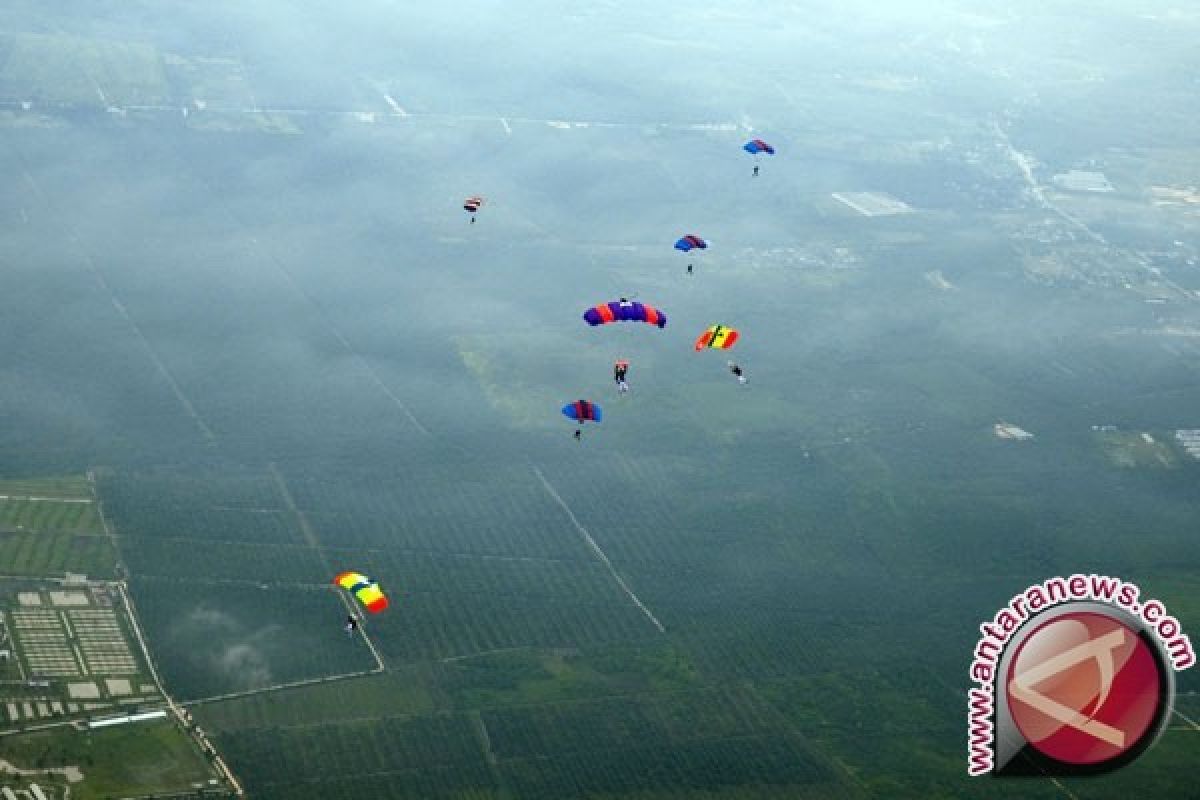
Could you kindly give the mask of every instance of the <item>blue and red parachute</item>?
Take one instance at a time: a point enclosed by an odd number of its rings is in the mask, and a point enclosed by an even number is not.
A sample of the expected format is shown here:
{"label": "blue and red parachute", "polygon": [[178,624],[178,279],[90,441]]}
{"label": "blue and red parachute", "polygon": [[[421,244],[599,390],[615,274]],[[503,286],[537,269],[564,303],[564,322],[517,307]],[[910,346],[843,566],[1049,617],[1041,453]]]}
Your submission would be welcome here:
{"label": "blue and red parachute", "polygon": [[674,248],[683,252],[688,252],[694,249],[707,249],[708,243],[700,237],[693,234],[687,234],[675,242]]}
{"label": "blue and red parachute", "polygon": [[775,151],[774,147],[761,139],[752,139],[742,146],[746,152],[756,156],[761,153],[765,153],[769,155],[774,155]]}
{"label": "blue and red parachute", "polygon": [[582,399],[574,402],[569,403],[562,408],[563,415],[582,424],[586,421],[593,421],[598,423],[602,421],[602,410],[598,405]]}
{"label": "blue and red parachute", "polygon": [[619,321],[635,321],[655,325],[660,328],[665,328],[667,321],[666,315],[652,306],[638,302],[623,300],[600,304],[591,308],[584,312],[583,318],[591,327]]}

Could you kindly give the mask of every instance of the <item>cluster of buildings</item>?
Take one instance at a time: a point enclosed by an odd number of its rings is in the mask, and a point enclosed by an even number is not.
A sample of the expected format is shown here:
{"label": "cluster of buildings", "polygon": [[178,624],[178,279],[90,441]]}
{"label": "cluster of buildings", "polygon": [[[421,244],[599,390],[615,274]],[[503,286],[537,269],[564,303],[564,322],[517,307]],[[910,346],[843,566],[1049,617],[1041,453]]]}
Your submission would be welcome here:
{"label": "cluster of buildings", "polygon": [[16,592],[16,606],[0,607],[0,627],[8,636],[0,648],[0,661],[14,662],[22,683],[19,690],[0,691],[0,723],[20,728],[61,718],[82,715],[90,717],[99,712],[129,712],[142,706],[162,703],[161,693],[147,675],[130,642],[129,624],[122,609],[116,608],[105,586],[75,588],[64,585],[62,589],[32,589]]}

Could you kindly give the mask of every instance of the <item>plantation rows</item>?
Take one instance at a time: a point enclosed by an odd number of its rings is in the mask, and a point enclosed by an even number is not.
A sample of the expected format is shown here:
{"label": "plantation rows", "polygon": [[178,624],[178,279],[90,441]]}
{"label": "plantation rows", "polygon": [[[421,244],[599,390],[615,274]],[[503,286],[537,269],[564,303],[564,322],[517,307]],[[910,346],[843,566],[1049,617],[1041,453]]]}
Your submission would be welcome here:
{"label": "plantation rows", "polygon": [[661,791],[665,797],[684,797],[689,790],[728,791],[730,797],[829,795],[848,790],[819,758],[782,732],[755,698],[745,694],[712,690],[693,695],[670,695],[638,700],[612,700],[485,712],[483,716],[505,793],[483,761],[482,743],[468,714],[442,714],[284,727],[266,726],[217,733],[216,741],[255,798],[282,798],[298,784],[318,788],[322,797],[358,797],[366,790],[379,797],[416,798],[463,797],[561,800],[611,793]]}
{"label": "plantation rows", "polygon": [[[831,529],[845,529],[846,520],[827,510],[826,519],[796,512],[798,505],[835,510],[847,490],[840,476],[802,474],[802,478],[794,476],[797,461],[766,457],[764,466],[756,458],[752,464],[650,463],[596,470],[594,474],[569,464],[555,470],[561,477],[555,488],[611,556],[619,552],[635,560],[659,564],[663,556],[698,561],[685,550],[692,541],[730,542],[734,537],[785,538],[817,534],[832,535]],[[631,531],[639,533],[628,544],[626,534]],[[686,504],[673,498],[689,498]]]}
{"label": "plantation rows", "polygon": [[369,624],[375,643],[387,658],[401,663],[474,654],[495,649],[523,646],[576,647],[648,637],[657,633],[646,618],[629,601],[615,597],[608,603],[583,603],[556,598],[526,598],[508,595],[460,594],[448,589],[445,593],[419,594],[401,597],[398,604]]}
{"label": "plantation rows", "polygon": [[887,573],[854,540],[837,543],[847,558],[822,570],[824,563],[816,563],[821,547],[814,547],[814,561],[793,560],[789,553],[762,543],[758,548],[761,554],[727,555],[724,565],[714,563],[673,571],[670,563],[625,572],[643,602],[669,616],[678,615],[677,627],[703,621],[709,626],[740,625],[745,615],[783,613],[823,615],[834,612],[865,616],[895,615],[902,607],[920,613],[916,597],[902,589],[902,582],[889,583]]}
{"label": "plantation rows", "polygon": [[123,536],[154,538],[203,540],[195,543],[200,547],[205,547],[207,541],[220,542],[240,542],[248,544],[302,544],[303,540],[294,515],[285,511],[266,513],[232,510],[213,510],[208,508],[156,507],[151,503],[138,507],[126,507],[117,513],[107,512],[114,531]]}
{"label": "plantation rows", "polygon": [[724,503],[728,482],[724,469],[712,464],[684,458],[646,456],[645,462],[617,453],[607,455],[601,463],[570,461],[542,467],[543,474],[580,520],[594,534],[620,530],[630,524],[652,530],[669,530],[678,526],[681,518],[695,516],[703,520],[711,513],[719,513]]}
{"label": "plantation rows", "polygon": [[246,581],[269,584],[291,583],[326,584],[333,578],[318,552],[311,548],[297,546],[260,545],[160,539],[125,536],[120,543],[123,557],[133,573],[140,576],[177,577],[186,579]]}
{"label": "plantation rows", "polygon": [[[822,566],[816,563],[813,554],[834,553],[845,555],[849,563],[835,565],[843,569],[859,569],[862,561],[861,547],[855,539],[844,536],[812,538],[800,531],[790,536],[757,529],[745,535],[735,526],[728,529],[689,527],[686,519],[670,529],[650,529],[634,521],[618,529],[590,528],[591,535],[622,573],[651,576],[686,576],[688,582],[698,588],[726,582],[757,581],[772,573],[781,574],[788,570],[819,572]],[[748,526],[752,518],[744,515],[740,524]]]}
{"label": "plantation rows", "polygon": [[198,705],[192,710],[206,730],[218,733],[243,729],[310,725],[384,716],[400,716],[432,713],[433,705],[423,671],[391,670],[334,682],[315,684]]}
{"label": "plantation rows", "polygon": [[361,510],[388,515],[403,506],[402,498],[434,503],[440,498],[452,498],[462,492],[486,504],[493,501],[505,506],[503,498],[511,492],[526,494],[531,487],[525,470],[514,468],[499,470],[480,460],[459,456],[442,446],[422,451],[414,448],[390,453],[389,458],[365,468],[361,459],[332,467],[328,461],[308,464],[286,462],[279,465],[297,505],[307,511],[331,512]]}
{"label": "plantation rows", "polygon": [[21,528],[34,531],[104,532],[92,503],[60,502],[41,500],[32,500],[22,497],[13,497],[0,500],[0,530]]}
{"label": "plantation rows", "polygon": [[277,508],[282,506],[282,499],[270,474],[263,470],[253,470],[234,464],[224,464],[219,466],[202,466],[192,469],[163,468],[139,471],[102,471],[99,477],[99,487],[106,511],[115,518],[141,510],[144,515],[146,506],[152,507],[155,513],[172,508],[190,509],[220,507],[245,508]]}
{"label": "plantation rows", "polygon": [[79,498],[92,498],[92,485],[86,476],[69,476],[56,478],[10,479],[0,479],[0,494],[11,496],[29,496]]}
{"label": "plantation rows", "polygon": [[819,614],[740,609],[736,617],[716,620],[709,631],[694,623],[691,630],[679,631],[676,641],[695,663],[700,672],[710,679],[739,680],[770,680],[843,668],[850,669],[868,665],[885,664],[888,660],[901,657],[915,646],[892,624],[873,618],[856,621],[839,617],[835,611]]}
{"label": "plantation rows", "polygon": [[69,533],[40,533],[18,532],[14,533],[0,533],[0,564],[4,573],[20,575],[56,575],[67,571],[87,574],[95,578],[107,578],[112,576],[117,557],[109,538],[97,535],[76,535]]}
{"label": "plantation rows", "polygon": [[421,717],[380,719],[290,728],[268,728],[237,731],[220,735],[216,743],[239,767],[239,772],[249,783],[288,780],[297,785],[310,781],[371,774],[378,772],[482,763],[483,753],[470,719],[462,715],[432,715]]}
{"label": "plantation rows", "polygon": [[482,712],[495,754],[501,758],[532,758],[544,755],[582,753],[613,746],[614,742],[652,741],[664,746],[695,740],[723,739],[779,732],[779,727],[759,701],[749,694],[715,690],[702,690],[685,693],[607,699],[568,704],[487,711]]}
{"label": "plantation rows", "polygon": [[[178,402],[160,376],[146,369],[145,349],[124,320],[114,314],[107,299],[93,291],[80,291],[90,278],[75,256],[61,254],[27,274],[28,280],[16,279],[27,287],[19,292],[7,292],[4,314],[0,314],[0,338],[7,343],[6,369],[0,371],[0,393],[5,399],[6,421],[0,428],[0,447],[7,455],[5,468],[13,475],[43,475],[78,470],[82,464],[113,463],[113,459],[137,459],[159,454],[179,455],[181,445],[195,438],[194,424],[179,411]],[[46,303],[51,296],[63,304],[56,313],[48,314]],[[47,229],[46,238],[58,235]],[[25,256],[12,256],[14,263]]]}
{"label": "plantation rows", "polygon": [[447,462],[444,449],[426,461],[409,463],[404,455],[405,465],[368,471],[347,466],[333,475],[326,471],[310,473],[297,464],[283,465],[291,493],[327,546],[374,548],[392,546],[422,551],[553,558],[580,558],[585,554],[564,513],[538,484],[534,475],[525,469],[485,470],[479,461]]}
{"label": "plantation rows", "polygon": [[340,628],[346,612],[332,590],[269,588],[198,584],[179,581],[141,578],[131,583],[133,597],[149,643],[171,693],[184,700],[252,689],[275,684],[371,669],[375,663],[362,640],[344,637]]}
{"label": "plantation rows", "polygon": [[509,596],[533,600],[559,598],[575,603],[611,603],[628,602],[607,570],[593,559],[568,562],[564,561],[532,560],[469,557],[406,552],[396,550],[364,551],[349,549],[331,549],[326,551],[331,562],[361,570],[385,582],[388,588],[403,595],[428,593],[447,594],[488,594],[496,597]]}
{"label": "plantation rows", "polygon": [[907,663],[895,662],[884,665],[797,677],[761,685],[759,689],[782,714],[800,731],[850,738],[865,731],[901,738],[928,735],[937,730],[947,735],[962,734],[962,696],[958,688],[941,679],[942,673],[929,667],[919,655],[910,652]]}
{"label": "plantation rows", "polygon": [[520,800],[561,800],[628,793],[634,796],[656,789],[671,790],[684,797],[688,791],[715,791],[726,787],[769,788],[777,790],[780,797],[801,797],[808,788],[817,797],[846,795],[846,787],[830,786],[838,782],[837,776],[816,756],[801,750],[788,739],[773,737],[747,737],[735,739],[688,742],[667,746],[650,739],[641,739],[641,746],[629,746],[618,749],[597,750],[565,756],[501,761],[500,768],[506,784]]}
{"label": "plantation rows", "polygon": [[522,512],[504,514],[482,505],[469,493],[462,493],[458,501],[464,504],[461,515],[448,508],[441,512],[421,512],[418,498],[413,498],[410,506],[403,495],[388,499],[396,505],[393,511],[387,513],[346,510],[334,513],[308,512],[307,517],[326,546],[367,549],[393,546],[408,550],[493,556],[575,559],[587,557],[586,549],[560,508],[546,504],[546,498],[529,497],[530,506]]}
{"label": "plantation rows", "polygon": [[[512,796],[500,793],[494,777],[486,764],[481,761],[446,767],[431,767],[373,774],[361,774],[311,780],[304,785],[308,796],[325,800],[443,800],[513,800]],[[297,800],[297,788],[284,773],[264,773],[261,778],[272,782],[256,782],[260,776],[255,775],[245,782],[252,800]]]}

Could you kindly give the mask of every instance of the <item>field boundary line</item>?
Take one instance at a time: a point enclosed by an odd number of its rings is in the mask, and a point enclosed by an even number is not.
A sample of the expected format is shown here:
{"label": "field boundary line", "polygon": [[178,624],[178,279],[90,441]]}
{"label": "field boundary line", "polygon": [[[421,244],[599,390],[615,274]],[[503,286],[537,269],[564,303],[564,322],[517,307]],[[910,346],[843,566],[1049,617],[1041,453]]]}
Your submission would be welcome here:
{"label": "field boundary line", "polygon": [[[65,221],[59,224],[80,256],[84,265],[109,298],[112,305],[140,342],[151,362],[164,380],[186,413],[199,428],[208,444],[216,445],[216,435],[199,413],[174,376],[164,363],[139,325],[120,300],[71,224]],[[24,154],[14,148],[22,164],[21,170],[26,183],[56,217],[65,218],[37,183],[26,167]]]}
{"label": "field boundary line", "polygon": [[180,707],[191,707],[210,703],[243,698],[285,690],[372,676],[382,673],[384,669],[379,666],[373,669],[305,679],[246,690],[232,692],[179,702]]}
{"label": "field boundary line", "polygon": [[[259,244],[257,237],[252,236],[250,240],[253,246],[286,280],[294,292],[312,307],[316,317],[328,331],[333,336],[376,386],[396,406],[419,432],[431,439],[434,435],[418,419],[401,399],[384,381],[363,355],[357,351],[334,323],[320,303],[303,288],[279,258]],[[241,224],[226,206],[226,212],[236,224]]]}
{"label": "field boundary line", "polygon": [[504,795],[514,795],[499,765],[499,760],[493,748],[490,735],[480,709],[472,709],[469,713],[469,717],[477,742],[480,747],[489,771],[494,781]]}
{"label": "field boundary line", "polygon": [[[268,469],[287,510],[293,514],[300,528],[302,537],[317,554],[328,575],[334,575],[334,568],[314,529],[303,511],[298,508],[282,474],[274,462],[269,462]],[[357,630],[368,647],[375,662],[374,672],[382,672],[385,668],[384,661],[367,633],[365,615],[359,613],[353,601],[343,592],[334,587],[331,580],[330,585],[349,616],[358,620]]]}
{"label": "field boundary line", "polygon": [[[134,103],[111,107],[127,112],[167,115],[175,120],[183,111],[213,117],[243,115],[259,117],[273,115],[294,117],[376,119],[413,123],[502,123],[539,124],[563,130],[587,128],[672,131],[681,132],[731,132],[746,128],[745,124],[729,120],[697,120],[685,121],[614,119],[577,119],[422,111],[411,111],[397,105],[393,106],[382,96],[389,111],[383,111],[378,107],[307,108],[294,106],[260,107],[256,104],[249,106],[207,106],[202,110],[182,104]],[[33,103],[27,108],[21,100],[0,100],[0,108],[16,111],[46,110],[56,112],[103,111],[89,103],[57,102]]]}
{"label": "field boundary line", "polygon": [[123,581],[116,584],[119,593],[125,606],[126,615],[135,638],[140,648],[148,670],[160,694],[176,719],[177,723],[202,752],[210,755],[212,765],[221,777],[225,779],[239,797],[245,796],[244,790],[232,770],[208,739],[189,723],[189,718],[182,704],[176,702],[165,689],[153,661],[138,621],[136,609]]}
{"label": "field boundary line", "polygon": [[617,571],[609,559],[577,517],[545,477],[537,466],[531,465],[533,471],[547,492],[565,512],[573,525],[599,560],[604,564],[615,581],[629,598],[657,629],[661,633],[666,633],[665,627],[637,596]]}
{"label": "field boundary line", "polygon": [[[402,553],[449,559],[572,565],[591,563],[589,559],[543,556],[525,556],[476,553],[390,545],[365,545],[360,547],[340,545],[327,545],[293,541],[267,542],[258,542],[233,539],[219,539],[194,536],[167,536],[114,533],[110,535],[114,540],[137,539],[145,541],[183,543],[206,546],[231,545],[250,547],[272,547],[301,550],[322,550],[332,553],[339,552],[377,554]],[[80,532],[65,529],[45,531],[52,534],[68,534],[82,536],[103,536],[104,534]],[[280,514],[293,513],[284,508]]]}

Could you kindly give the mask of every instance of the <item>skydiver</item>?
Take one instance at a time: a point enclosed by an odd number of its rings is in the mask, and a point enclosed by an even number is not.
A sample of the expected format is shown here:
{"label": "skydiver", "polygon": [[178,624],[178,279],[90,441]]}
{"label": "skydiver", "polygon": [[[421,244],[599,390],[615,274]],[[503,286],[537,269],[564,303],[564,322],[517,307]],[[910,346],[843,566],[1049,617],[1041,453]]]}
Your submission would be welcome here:
{"label": "skydiver", "polygon": [[577,428],[573,435],[576,441],[581,441],[582,428]]}
{"label": "skydiver", "polygon": [[756,165],[753,168],[753,176],[756,177],[759,175],[759,167],[760,166]]}
{"label": "skydiver", "polygon": [[353,635],[358,626],[358,620],[352,615],[348,615],[344,627],[344,629],[348,637]]}
{"label": "skydiver", "polygon": [[687,274],[692,276],[693,272],[693,265],[694,264],[690,263],[687,266]]}
{"label": "skydiver", "polygon": [[740,384],[744,384],[748,381],[744,375],[741,367],[733,361],[729,361],[728,365],[731,372],[737,379]]}
{"label": "skydiver", "polygon": [[476,221],[476,217],[473,215],[472,215],[470,220],[470,224],[474,225]]}

